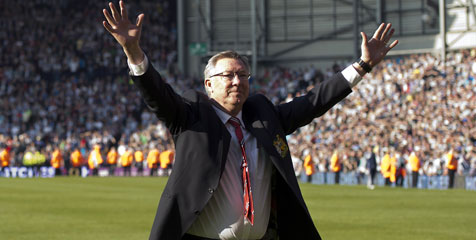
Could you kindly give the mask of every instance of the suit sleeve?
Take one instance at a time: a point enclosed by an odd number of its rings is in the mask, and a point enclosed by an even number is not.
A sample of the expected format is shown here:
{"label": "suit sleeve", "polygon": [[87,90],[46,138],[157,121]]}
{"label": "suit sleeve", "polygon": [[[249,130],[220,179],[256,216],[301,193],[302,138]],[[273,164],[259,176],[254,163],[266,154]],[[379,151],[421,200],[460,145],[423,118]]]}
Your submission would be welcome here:
{"label": "suit sleeve", "polygon": [[276,107],[281,124],[286,134],[290,134],[298,128],[308,124],[315,118],[321,116],[336,104],[342,100],[352,92],[349,82],[344,77],[340,72],[329,79],[317,85],[310,91],[306,95],[299,97],[288,103],[277,105]]}
{"label": "suit sleeve", "polygon": [[149,66],[144,74],[139,76],[130,76],[134,83],[139,90],[147,107],[158,117],[158,119],[164,122],[171,133],[176,134],[181,131],[186,124],[189,106],[185,100],[173,90],[171,86],[164,81],[160,75],[150,63]]}

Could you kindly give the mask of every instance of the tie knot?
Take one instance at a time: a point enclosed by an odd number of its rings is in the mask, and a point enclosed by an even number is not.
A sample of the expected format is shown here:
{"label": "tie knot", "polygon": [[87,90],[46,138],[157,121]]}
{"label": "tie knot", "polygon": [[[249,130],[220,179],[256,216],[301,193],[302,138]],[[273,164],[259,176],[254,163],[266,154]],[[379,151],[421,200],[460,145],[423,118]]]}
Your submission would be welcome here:
{"label": "tie knot", "polygon": [[240,145],[244,144],[243,139],[243,134],[242,130],[240,126],[240,122],[238,118],[234,117],[231,117],[228,121],[235,129],[235,133],[238,139],[238,141],[240,144]]}
{"label": "tie knot", "polygon": [[241,125],[239,119],[235,117],[229,117],[231,118],[227,121],[236,128],[240,127]]}

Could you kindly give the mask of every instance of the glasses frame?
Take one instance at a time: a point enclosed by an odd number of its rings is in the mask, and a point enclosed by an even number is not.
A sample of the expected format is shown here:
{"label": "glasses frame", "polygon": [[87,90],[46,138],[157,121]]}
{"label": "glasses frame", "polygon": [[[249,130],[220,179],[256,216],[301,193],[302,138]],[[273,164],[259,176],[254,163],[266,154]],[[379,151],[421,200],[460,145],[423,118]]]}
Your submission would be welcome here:
{"label": "glasses frame", "polygon": [[[251,78],[251,74],[249,72],[247,75],[246,79],[241,79],[239,73],[240,72],[231,72],[230,73],[230,74],[224,74],[225,72],[229,72],[230,71],[225,71],[218,73],[210,76],[209,78],[220,76],[219,77],[229,80],[233,80],[236,77],[238,77],[239,80],[249,80]],[[233,75],[234,76],[230,79],[228,79],[229,75],[231,75],[231,74],[232,73]]]}

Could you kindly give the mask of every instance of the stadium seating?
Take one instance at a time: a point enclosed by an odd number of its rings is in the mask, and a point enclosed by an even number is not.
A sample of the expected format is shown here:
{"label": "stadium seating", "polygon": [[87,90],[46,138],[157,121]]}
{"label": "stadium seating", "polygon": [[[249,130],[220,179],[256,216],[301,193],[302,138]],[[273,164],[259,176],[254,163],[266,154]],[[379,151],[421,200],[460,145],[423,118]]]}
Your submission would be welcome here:
{"label": "stadium seating", "polygon": [[[154,146],[163,150],[173,148],[173,143],[163,124],[147,111],[137,91],[129,80],[125,56],[101,25],[103,1],[40,0],[34,1],[9,1],[0,12],[0,40],[2,44],[0,51],[0,148],[11,146],[12,166],[22,166],[24,153],[32,149],[41,150],[48,159],[55,147],[60,147],[66,157],[74,148],[81,148],[86,155],[95,144],[101,144],[104,156],[112,145],[146,150]],[[344,173],[359,171],[359,165],[366,155],[365,149],[377,146],[379,157],[384,149],[391,149],[405,160],[412,151],[418,151],[424,162],[435,162],[436,174],[443,175],[444,153],[453,148],[459,160],[461,174],[474,175],[476,166],[476,79],[476,48],[450,53],[446,64],[437,57],[430,54],[390,57],[374,69],[354,90],[350,96],[327,113],[287,138],[297,160],[304,159],[303,152],[311,152],[320,172],[326,172],[331,153],[337,149],[342,153]],[[164,75],[167,81],[179,92],[189,88],[202,89],[201,80],[179,75],[176,70],[176,26],[174,17],[168,10],[175,1],[130,1],[130,16],[144,10],[147,16],[147,36],[141,42],[151,61]],[[311,66],[295,69],[280,67],[269,68],[251,83],[251,92],[264,93],[276,104],[301,96],[310,88],[346,66],[341,64],[328,69]],[[431,170],[423,168],[423,174]]]}

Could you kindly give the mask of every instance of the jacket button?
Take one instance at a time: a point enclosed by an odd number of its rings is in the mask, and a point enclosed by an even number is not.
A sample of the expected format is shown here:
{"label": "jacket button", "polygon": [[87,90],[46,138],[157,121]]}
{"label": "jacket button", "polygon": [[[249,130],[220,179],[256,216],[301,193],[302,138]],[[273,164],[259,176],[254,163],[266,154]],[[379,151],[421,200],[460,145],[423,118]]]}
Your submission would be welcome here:
{"label": "jacket button", "polygon": [[208,190],[209,194],[213,194],[214,190],[215,189],[209,188]]}

